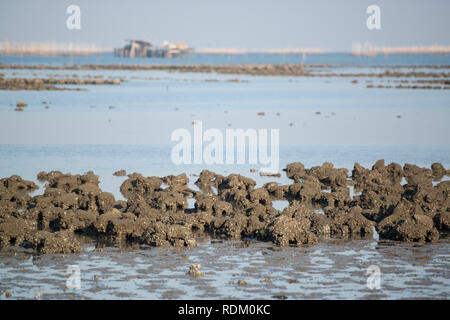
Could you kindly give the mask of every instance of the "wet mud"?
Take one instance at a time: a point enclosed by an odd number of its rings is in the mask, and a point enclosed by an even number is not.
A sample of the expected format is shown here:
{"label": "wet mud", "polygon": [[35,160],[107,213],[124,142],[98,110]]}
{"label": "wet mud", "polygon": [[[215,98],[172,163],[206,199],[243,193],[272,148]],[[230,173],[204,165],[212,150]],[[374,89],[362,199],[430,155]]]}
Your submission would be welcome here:
{"label": "wet mud", "polygon": [[[384,72],[377,72],[363,73],[365,72],[353,73],[330,72],[327,70],[335,67],[330,65],[311,65],[291,64],[287,65],[277,64],[222,65],[127,65],[123,64],[105,65],[81,65],[59,66],[37,65],[4,65],[0,64],[0,69],[16,69],[45,70],[154,70],[176,72],[209,73],[272,76],[295,76],[318,77],[363,77],[386,78],[446,78],[450,77],[450,73],[446,72],[447,66],[426,66],[427,69],[431,69],[434,71],[422,71],[417,69],[426,67],[424,66],[388,66]],[[398,71],[399,68],[410,69],[409,71]],[[236,81],[234,78],[229,81]],[[324,68],[325,72],[320,71]]]}
{"label": "wet mud", "polygon": [[[390,241],[364,240],[345,241],[338,239],[326,239],[313,246],[299,248],[291,247],[276,247],[269,242],[208,239],[199,239],[197,246],[187,251],[179,248],[165,247],[137,250],[133,250],[128,246],[104,246],[94,241],[83,244],[84,252],[77,254],[55,254],[35,255],[28,251],[13,247],[0,251],[0,299],[128,299],[431,299],[449,299],[448,251],[449,245],[447,240],[425,245],[410,243],[394,243]],[[377,290],[367,288],[367,267],[377,264],[381,269],[381,288]],[[68,265],[80,266],[81,289],[70,289],[66,285],[69,275],[66,270]],[[196,273],[201,263],[200,274]]]}
{"label": "wet mud", "polygon": [[121,80],[113,79],[115,80],[105,79],[87,79],[67,78],[63,79],[47,78],[0,78],[0,90],[38,90],[36,91],[45,90],[82,90],[78,88],[60,87],[60,85],[119,85]]}

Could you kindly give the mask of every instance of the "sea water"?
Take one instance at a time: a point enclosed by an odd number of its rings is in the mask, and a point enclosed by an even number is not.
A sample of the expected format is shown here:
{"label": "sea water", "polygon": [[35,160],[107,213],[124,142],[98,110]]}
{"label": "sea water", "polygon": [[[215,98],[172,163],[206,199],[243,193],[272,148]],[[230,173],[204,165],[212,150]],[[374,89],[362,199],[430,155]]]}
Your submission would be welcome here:
{"label": "sea water", "polygon": [[[205,128],[280,129],[280,170],[290,162],[301,161],[307,168],[327,162],[351,170],[355,162],[369,168],[380,158],[386,162],[411,163],[428,167],[434,162],[441,162],[446,168],[450,167],[449,127],[450,111],[448,90],[367,89],[365,78],[358,78],[358,84],[351,83],[352,78],[309,78],[183,73],[159,71],[74,70],[1,70],[5,77],[39,77],[102,76],[126,79],[119,85],[98,85],[82,86],[88,91],[0,91],[0,178],[16,174],[35,182],[37,172],[55,170],[75,174],[91,170],[100,176],[102,190],[113,193],[116,199],[124,199],[118,190],[126,177],[113,177],[113,172],[124,168],[128,173],[139,172],[146,176],[160,176],[187,173],[191,188],[203,168],[222,174],[239,173],[254,179],[259,186],[272,180],[284,185],[292,182],[282,173],[281,178],[263,177],[249,169],[259,169],[259,165],[174,165],[169,158],[174,142],[169,139],[172,131],[178,128],[192,129],[194,121],[201,120]],[[99,252],[93,242],[85,242],[83,254],[34,256],[29,251],[13,248],[0,252],[0,291],[10,291],[13,298],[114,298],[146,298],[155,299],[178,298],[285,298],[292,299],[315,298],[426,298],[449,299],[449,240],[427,245],[397,244],[381,241],[376,236],[372,239],[346,241],[329,238],[312,247],[278,248],[270,244],[252,241],[230,241],[206,238],[198,241],[198,246],[190,250],[159,248],[133,250],[129,248],[109,247]],[[121,59],[106,55],[74,58],[71,62],[67,57],[0,57],[2,63],[44,64],[89,63],[215,63],[283,63],[282,56],[199,56],[183,60]],[[306,62],[348,65],[344,70],[357,72],[360,64],[365,70],[379,72],[379,67],[388,64],[448,64],[448,56],[422,56],[354,57],[347,55],[309,55]],[[381,289],[372,290],[367,287],[367,269],[371,264],[381,268]],[[66,287],[68,265],[80,266],[81,288],[77,290]],[[206,276],[192,280],[186,273],[192,263],[200,263]],[[18,100],[29,104],[22,113],[13,111]],[[287,57],[285,63],[295,63],[296,56]],[[241,279],[248,283],[244,287],[236,283]],[[43,193],[43,183],[40,187],[34,194]]]}

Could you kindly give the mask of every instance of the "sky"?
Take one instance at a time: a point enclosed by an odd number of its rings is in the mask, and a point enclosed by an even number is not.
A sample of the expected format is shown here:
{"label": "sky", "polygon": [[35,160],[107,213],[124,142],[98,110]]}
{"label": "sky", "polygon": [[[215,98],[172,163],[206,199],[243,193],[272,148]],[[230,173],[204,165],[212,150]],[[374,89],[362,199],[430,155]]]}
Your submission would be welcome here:
{"label": "sky", "polygon": [[[377,46],[450,45],[450,20],[448,16],[450,9],[450,0],[313,0],[308,1],[294,0],[150,0],[145,1],[135,0],[120,1],[116,0],[38,0],[34,1],[16,0],[2,0],[0,4],[0,41],[27,42],[31,41],[38,42],[87,43],[106,48],[121,47],[126,39],[146,39],[158,44],[165,40],[183,42],[194,48],[278,49],[285,48],[318,48],[328,51],[349,51],[353,42],[370,42]],[[69,30],[66,26],[67,15],[66,8],[73,3],[81,8],[81,30]],[[366,7],[375,4],[381,8],[381,30],[369,30],[366,25],[367,18]]]}

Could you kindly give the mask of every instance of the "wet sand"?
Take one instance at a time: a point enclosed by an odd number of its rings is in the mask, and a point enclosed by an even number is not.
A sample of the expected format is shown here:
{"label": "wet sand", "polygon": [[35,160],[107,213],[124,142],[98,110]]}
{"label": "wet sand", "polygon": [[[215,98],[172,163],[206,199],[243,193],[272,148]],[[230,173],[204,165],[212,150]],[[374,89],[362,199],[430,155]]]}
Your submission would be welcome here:
{"label": "wet sand", "polygon": [[[449,299],[450,277],[448,265],[450,243],[446,240],[441,240],[437,243],[419,246],[411,244],[401,244],[375,240],[358,240],[352,241],[328,240],[311,247],[277,247],[265,242],[204,239],[198,241],[198,246],[187,251],[174,248],[153,248],[149,250],[137,250],[124,247],[109,247],[87,242],[83,244],[84,252],[76,255],[44,255],[36,256],[29,252],[13,249],[0,252],[0,299],[232,299]],[[371,264],[381,268],[381,288],[377,290],[367,289],[367,269]],[[69,276],[66,269],[70,265],[80,266],[81,290],[66,288],[66,282]],[[190,277],[188,271],[191,264],[201,264],[202,277]],[[245,281],[246,285],[238,285],[239,280]]]}
{"label": "wet sand", "polygon": [[[314,76],[331,77],[397,77],[419,77],[423,78],[434,77],[439,78],[443,77],[448,78],[450,74],[444,71],[440,72],[432,71],[427,72],[414,70],[408,72],[398,71],[390,71],[390,68],[395,69],[399,68],[408,69],[408,67],[402,66],[388,66],[384,72],[360,73],[337,73],[333,72],[323,73],[317,73],[313,70],[325,68],[326,70],[336,68],[330,65],[292,65],[270,64],[248,65],[118,65],[82,65],[60,66],[38,65],[4,65],[0,64],[0,69],[18,69],[41,70],[144,70],[171,71],[195,73],[208,73],[231,74],[254,75],[279,76],[305,76],[310,77]],[[429,69],[447,69],[447,66],[415,66],[410,69],[424,68]],[[338,67],[339,70],[344,67]]]}
{"label": "wet sand", "polygon": [[62,85],[119,85],[121,80],[93,79],[86,79],[66,78],[62,79],[48,78],[4,78],[0,77],[0,90],[82,90],[79,88],[59,87]]}

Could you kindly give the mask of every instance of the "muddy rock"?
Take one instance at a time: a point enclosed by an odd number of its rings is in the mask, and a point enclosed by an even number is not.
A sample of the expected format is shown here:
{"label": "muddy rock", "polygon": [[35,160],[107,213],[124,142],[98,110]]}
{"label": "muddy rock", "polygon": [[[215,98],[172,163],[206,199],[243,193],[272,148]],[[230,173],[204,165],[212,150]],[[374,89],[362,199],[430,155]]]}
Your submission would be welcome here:
{"label": "muddy rock", "polygon": [[100,237],[113,242],[120,242],[124,241],[140,243],[141,242],[141,238],[147,228],[149,228],[155,221],[155,220],[143,217],[137,217],[131,213],[119,214],[113,210],[108,214],[108,218],[102,218],[103,214],[94,224],[97,229],[97,233]]}
{"label": "muddy rock", "polygon": [[199,264],[192,264],[189,269],[189,270],[188,274],[192,277],[200,277],[204,275],[204,272],[201,272],[201,265]]}
{"label": "muddy rock", "polygon": [[208,193],[209,194],[199,194],[195,196],[196,201],[194,205],[195,209],[197,212],[201,211],[209,213],[213,213],[213,207],[216,202],[219,201],[218,197],[212,195]]}
{"label": "muddy rock", "polygon": [[309,217],[311,224],[310,231],[312,232],[319,237],[326,237],[330,236],[332,232],[331,228],[331,224],[330,220],[326,215],[313,212]]}
{"label": "muddy rock", "polygon": [[449,211],[450,207],[450,200],[449,196],[450,192],[450,181],[444,181],[433,187],[429,184],[413,185],[408,184],[404,187],[405,191],[403,195],[403,198],[419,206],[427,216],[433,217],[436,213]]}
{"label": "muddy rock", "polygon": [[12,177],[0,179],[0,191],[7,192],[15,193],[22,192],[31,192],[38,189],[38,187],[35,183],[31,181],[23,180],[20,176],[16,175],[13,175]]}
{"label": "muddy rock", "polygon": [[311,221],[306,218],[298,219],[289,217],[285,215],[280,215],[272,222],[265,234],[265,239],[272,241],[275,245],[282,246],[295,246],[307,244],[314,244],[318,242],[318,237],[310,231],[311,225]]}
{"label": "muddy rock", "polygon": [[214,194],[214,192],[212,188],[213,186],[216,187],[215,178],[216,180],[216,174],[213,172],[206,170],[202,170],[202,171],[199,176],[199,177],[195,183],[195,184],[203,193],[210,194]]}
{"label": "muddy rock", "polygon": [[353,168],[351,178],[352,176],[352,180],[360,184],[362,183],[364,177],[368,174],[370,170],[367,169],[362,166],[358,163],[355,163]]}
{"label": "muddy rock", "polygon": [[247,225],[244,229],[244,236],[249,237],[257,238],[261,236],[264,232],[264,231],[279,213],[277,210],[270,206],[266,206],[258,204],[246,213],[247,219]]}
{"label": "muddy rock", "polygon": [[268,191],[264,188],[259,188],[250,192],[249,196],[251,203],[252,201],[255,205],[257,204],[261,204],[265,206],[267,205],[271,206],[272,204]]}
{"label": "muddy rock", "polygon": [[[85,90],[80,88],[58,87],[54,86],[57,85],[73,84],[84,85],[103,85],[101,84],[115,85],[120,84],[120,80],[99,80],[101,79],[87,80],[70,78],[62,79],[56,79],[51,77],[49,78],[0,78],[0,90]],[[22,102],[17,102],[17,105],[25,107],[28,105]]]}
{"label": "muddy rock", "polygon": [[434,218],[434,222],[436,227],[439,231],[443,231],[450,232],[450,212],[446,211],[448,212],[441,212],[435,215]]}
{"label": "muddy rock", "polygon": [[13,175],[12,177],[0,179],[0,216],[3,211],[9,207],[19,209],[25,209],[28,205],[31,200],[31,196],[28,194],[39,188],[35,183],[30,181],[24,180],[19,176]]}
{"label": "muddy rock", "polygon": [[365,175],[360,177],[360,178],[357,182],[356,180],[355,189],[356,191],[376,189],[378,186],[382,185],[386,185],[387,183],[386,179],[380,171],[376,170],[370,170]]}
{"label": "muddy rock", "polygon": [[[441,181],[433,186],[432,179],[438,179],[446,169],[435,162],[429,169],[407,164],[402,167],[394,162],[386,166],[383,160],[379,160],[369,170],[355,163],[351,182],[347,178],[348,170],[335,168],[329,163],[307,169],[299,162],[287,165],[286,173],[294,182],[289,185],[280,185],[274,181],[257,188],[255,180],[236,174],[223,176],[204,169],[195,183],[201,191],[195,191],[188,188],[189,179],[185,174],[156,177],[145,177],[137,173],[130,174],[119,189],[128,201],[116,201],[111,193],[103,192],[99,186],[99,177],[92,172],[74,175],[57,171],[39,172],[38,180],[46,183],[43,194],[34,196],[29,194],[38,188],[34,182],[24,180],[18,176],[0,179],[0,247],[21,246],[33,248],[36,253],[59,253],[79,252],[80,248],[76,238],[79,234],[101,241],[120,243],[124,242],[138,246],[172,246],[186,248],[194,246],[196,237],[205,234],[232,239],[250,238],[271,242],[281,246],[292,246],[315,244],[320,237],[336,236],[342,238],[371,236],[375,225],[382,239],[417,242],[431,242],[448,232],[450,208],[450,181]],[[281,212],[272,207],[273,200],[289,200],[289,205]],[[362,192],[351,198],[349,184]],[[194,208],[187,208],[188,198],[195,198]],[[400,184],[404,177],[408,184]]]}
{"label": "muddy rock", "polygon": [[372,221],[379,222],[387,216],[392,214],[393,208],[396,206],[403,196],[403,187],[399,184],[391,185],[377,185],[370,189],[363,190],[360,196],[354,197],[354,203],[363,209],[363,215],[368,219]]}
{"label": "muddy rock", "polygon": [[289,186],[281,186],[277,184],[279,183],[273,182],[269,182],[263,185],[263,186],[267,191],[272,199],[278,200],[285,199],[287,193],[289,189]]}
{"label": "muddy rock", "polygon": [[253,190],[253,189],[256,184],[256,182],[252,179],[236,174],[230,174],[230,175],[226,177],[220,176],[221,175],[216,176],[217,183],[217,187],[220,195],[223,190],[231,189],[249,191]]}
{"label": "muddy rock", "polygon": [[13,246],[17,246],[21,245],[26,241],[30,241],[34,232],[37,231],[37,222],[32,220],[13,217],[11,217],[0,222],[0,247]]}
{"label": "muddy rock", "polygon": [[306,174],[306,171],[303,164],[299,162],[295,162],[287,165],[285,170],[288,178],[293,179],[295,175],[302,176]]}
{"label": "muddy rock", "polygon": [[402,167],[396,163],[392,163],[387,166],[384,165],[384,159],[378,160],[371,170],[366,169],[355,162],[354,168],[352,172],[352,178],[355,184],[355,191],[358,192],[365,190],[372,190],[377,189],[381,186],[394,186],[398,187],[403,178],[404,174]]}
{"label": "muddy rock", "polygon": [[311,208],[302,202],[301,201],[293,200],[281,213],[281,215],[284,215],[290,218],[294,218],[299,219],[308,218],[311,216],[312,212]]}
{"label": "muddy rock", "polygon": [[172,211],[183,210],[187,208],[187,201],[185,197],[181,194],[177,192],[173,191],[163,191],[159,192],[156,192],[153,199],[152,203],[154,207],[163,211],[164,212],[168,211]]}
{"label": "muddy rock", "polygon": [[213,233],[212,229],[212,225],[214,218],[215,217],[211,215],[211,213],[203,211],[199,211],[191,214],[191,228],[193,232],[198,232],[196,231],[204,232]]}
{"label": "muddy rock", "polygon": [[235,210],[241,211],[250,209],[253,205],[249,198],[249,191],[248,191],[244,189],[237,188],[233,188],[235,189],[222,189],[219,196],[220,200],[230,203]]}
{"label": "muddy rock", "polygon": [[322,188],[327,189],[334,187],[339,187],[346,186],[346,183],[348,174],[348,170],[344,168],[340,169],[334,168],[333,163],[326,162],[321,166],[317,166],[307,170],[306,174],[314,176],[318,178]]}
{"label": "muddy rock", "polygon": [[38,208],[34,208],[29,211],[33,212],[37,217],[38,229],[46,231],[55,231],[61,229],[58,222],[60,218],[64,212],[64,209],[55,207],[51,205],[47,206],[42,206]]}
{"label": "muddy rock", "polygon": [[319,200],[321,196],[321,188],[320,184],[316,181],[317,182],[311,181],[306,181],[303,183],[294,183],[289,186],[287,197],[290,201],[295,200],[306,202],[310,202],[314,200]]}
{"label": "muddy rock", "polygon": [[439,240],[439,233],[434,226],[434,223],[432,218],[424,214],[420,207],[406,201],[402,201],[395,207],[393,214],[387,217],[377,224],[377,229],[381,240],[382,239],[386,239],[410,242],[433,242]]}
{"label": "muddy rock", "polygon": [[233,207],[229,202],[223,201],[216,201],[213,205],[213,215],[218,217],[222,217],[229,216],[233,213]]}
{"label": "muddy rock", "polygon": [[60,231],[55,233],[44,231],[39,231],[34,234],[31,242],[31,246],[37,254],[62,253],[78,253],[83,251],[81,247],[79,242],[71,231]]}
{"label": "muddy rock", "polygon": [[422,185],[431,187],[432,185],[432,179],[431,175],[427,174],[428,175],[423,174],[415,175],[413,174],[406,177],[406,182],[407,180],[408,185],[418,186]]}
{"label": "muddy rock", "polygon": [[109,233],[113,225],[114,221],[118,220],[122,217],[122,213],[116,209],[113,209],[99,216],[93,224],[93,226],[96,232],[100,234]]}
{"label": "muddy rock", "polygon": [[430,169],[418,167],[417,165],[411,164],[406,163],[403,167],[404,174],[406,178],[411,177],[417,177],[430,178],[432,177],[432,173]]}
{"label": "muddy rock", "polygon": [[93,211],[79,210],[66,210],[62,211],[58,211],[56,215],[49,222],[49,228],[54,231],[65,230],[70,230],[74,232],[87,232],[90,227],[96,220],[98,216],[98,213]]}
{"label": "muddy rock", "polygon": [[381,170],[385,167],[385,163],[384,159],[379,159],[381,160],[377,160],[376,163],[372,166],[372,170],[376,170],[380,171]]}
{"label": "muddy rock", "polygon": [[223,235],[230,239],[241,239],[244,235],[244,231],[248,223],[248,219],[246,215],[239,213],[231,215],[233,216],[225,217],[219,216],[214,218],[212,221],[211,226],[212,229],[216,235]]}
{"label": "muddy rock", "polygon": [[319,237],[325,236],[329,236],[331,232],[330,227],[330,221],[326,215],[311,211],[313,210],[308,206],[301,202],[294,201],[281,212],[281,215],[284,215],[290,218],[299,219],[299,220],[306,219],[310,220],[310,231]]}
{"label": "muddy rock", "polygon": [[120,188],[120,190],[124,197],[128,199],[134,194],[138,194],[145,197],[149,197],[153,195],[157,191],[161,191],[161,186],[163,182],[162,178],[154,177],[147,177],[149,178],[144,177],[140,174],[134,173],[128,176],[130,178],[123,182]]}
{"label": "muddy rock", "polygon": [[[138,217],[156,217],[154,218],[161,216],[162,213],[158,210],[150,206],[145,200],[142,196],[136,194],[131,197],[126,203],[126,210],[120,210],[114,206],[114,208],[121,212],[127,212],[132,213]],[[121,203],[121,207],[123,208],[122,205]]]}
{"label": "muddy rock", "polygon": [[117,200],[116,202],[115,200],[113,207],[121,212],[125,212],[128,206],[128,205],[127,201],[121,200]]}
{"label": "muddy rock", "polygon": [[[79,205],[79,202],[80,198],[77,194],[73,193],[67,193],[63,191],[60,191],[57,195],[56,192],[52,198],[51,196],[51,202],[54,206],[58,208],[62,208],[64,210],[73,209],[77,209]],[[59,192],[59,189],[55,189],[58,190]],[[48,193],[45,194],[48,195]]]}
{"label": "muddy rock", "polygon": [[371,236],[373,233],[373,228],[375,225],[375,223],[365,218],[362,214],[362,209],[357,206],[351,208],[347,211],[343,211],[338,209],[331,210],[326,212],[327,217],[330,219],[330,229],[332,235],[337,235],[342,237],[359,236]]}
{"label": "muddy rock", "polygon": [[166,224],[160,221],[153,223],[146,229],[141,237],[141,242],[148,245],[153,246],[163,246],[186,247],[191,247],[195,246],[196,242],[192,233],[192,230],[187,227],[179,225]]}
{"label": "muddy rock", "polygon": [[321,192],[320,194],[320,198],[318,201],[323,207],[328,208],[326,207],[331,208],[335,207],[338,208],[342,208],[348,206],[352,200],[350,197],[350,191],[348,187],[336,187],[338,188],[333,188],[332,192]]}
{"label": "muddy rock", "polygon": [[403,169],[402,169],[401,165],[400,165],[396,163],[392,163],[387,166],[384,165],[384,159],[381,159],[376,162],[372,168],[372,171],[377,171],[382,175],[383,179],[383,184],[389,185],[390,184],[396,184],[400,183],[404,175]]}
{"label": "muddy rock", "polygon": [[391,181],[392,184],[399,184],[401,181],[404,175],[403,169],[402,168],[399,164],[395,163],[391,163],[384,169],[386,169],[386,173],[387,179]]}
{"label": "muddy rock", "polygon": [[96,202],[99,213],[102,214],[109,211],[114,207],[115,201],[114,197],[111,193],[107,192],[102,192],[96,196]]}
{"label": "muddy rock", "polygon": [[433,163],[431,166],[433,180],[438,181],[442,179],[445,174],[446,176],[446,171],[444,167],[443,167],[441,163]]}
{"label": "muddy rock", "polygon": [[121,169],[123,170],[119,170],[113,173],[114,176],[125,176],[126,174],[126,170],[125,170]]}
{"label": "muddy rock", "polygon": [[183,190],[189,182],[189,179],[185,173],[181,174],[176,176],[172,175],[167,176],[163,178],[163,182],[168,185],[174,190],[178,190],[179,189]]}
{"label": "muddy rock", "polygon": [[96,196],[102,192],[97,183],[85,182],[87,183],[83,183],[80,185],[75,189],[72,191],[82,196],[87,196],[91,197],[92,196]]}

